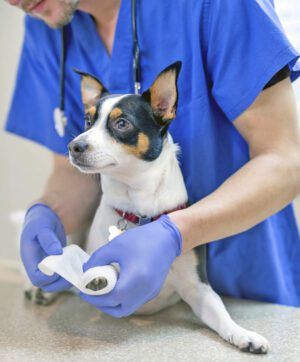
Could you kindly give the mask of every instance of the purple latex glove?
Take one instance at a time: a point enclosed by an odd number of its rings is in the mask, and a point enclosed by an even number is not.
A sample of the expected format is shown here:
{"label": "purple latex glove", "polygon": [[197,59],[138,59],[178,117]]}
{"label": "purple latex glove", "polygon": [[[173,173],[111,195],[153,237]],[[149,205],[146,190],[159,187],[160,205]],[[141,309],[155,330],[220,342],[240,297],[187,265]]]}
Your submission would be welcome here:
{"label": "purple latex glove", "polygon": [[47,292],[53,292],[65,290],[73,286],[60,276],[56,274],[52,276],[47,276],[38,269],[38,265],[46,256],[51,255],[62,254],[62,247],[66,245],[66,237],[62,223],[57,214],[50,208],[43,204],[35,204],[26,212],[21,238],[21,245],[20,250],[23,263],[28,276],[34,286],[39,287]]}
{"label": "purple latex glove", "polygon": [[163,285],[174,259],[181,254],[182,248],[182,240],[180,232],[176,225],[172,222],[168,215],[163,215],[158,219],[148,224],[131,229],[118,236],[108,243],[95,251],[87,262],[83,267],[84,271],[93,267],[106,265],[116,262],[120,264],[120,271],[119,278],[114,289],[106,295],[96,296],[91,296],[80,293],[81,298],[106,313],[117,318],[127,316],[131,314],[144,304],[158,295]]}

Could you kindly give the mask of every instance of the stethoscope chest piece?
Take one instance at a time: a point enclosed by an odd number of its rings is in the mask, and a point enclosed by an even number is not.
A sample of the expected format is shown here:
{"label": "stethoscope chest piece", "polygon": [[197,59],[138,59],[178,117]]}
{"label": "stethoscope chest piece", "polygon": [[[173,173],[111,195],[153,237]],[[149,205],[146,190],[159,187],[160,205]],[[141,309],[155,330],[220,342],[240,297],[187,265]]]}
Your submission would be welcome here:
{"label": "stethoscope chest piece", "polygon": [[67,118],[65,115],[64,111],[58,107],[54,109],[54,115],[53,113],[54,121],[54,125],[57,133],[60,137],[64,137],[65,133],[65,128],[67,124]]}
{"label": "stethoscope chest piece", "polygon": [[60,69],[60,75],[59,79],[60,85],[59,91],[60,90],[59,98],[60,98],[60,106],[54,109],[53,118],[55,128],[57,133],[60,137],[64,137],[65,133],[65,128],[67,124],[67,118],[64,111],[65,109],[65,74],[66,52],[66,27],[61,28],[61,46]]}

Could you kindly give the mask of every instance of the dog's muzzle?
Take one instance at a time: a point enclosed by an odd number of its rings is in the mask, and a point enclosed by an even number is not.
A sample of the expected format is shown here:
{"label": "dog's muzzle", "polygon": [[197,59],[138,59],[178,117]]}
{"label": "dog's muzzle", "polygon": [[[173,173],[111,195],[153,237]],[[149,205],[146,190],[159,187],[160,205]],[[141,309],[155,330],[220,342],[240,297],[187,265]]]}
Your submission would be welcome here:
{"label": "dog's muzzle", "polygon": [[80,158],[85,152],[88,148],[88,144],[84,141],[73,141],[69,143],[68,148],[71,155],[74,159]]}

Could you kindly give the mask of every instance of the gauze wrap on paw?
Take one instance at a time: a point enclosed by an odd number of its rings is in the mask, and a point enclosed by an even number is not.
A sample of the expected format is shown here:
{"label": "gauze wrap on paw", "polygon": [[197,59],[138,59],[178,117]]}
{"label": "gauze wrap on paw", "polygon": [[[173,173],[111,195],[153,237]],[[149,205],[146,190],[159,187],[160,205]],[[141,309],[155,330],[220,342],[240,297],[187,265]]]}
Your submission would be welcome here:
{"label": "gauze wrap on paw", "polygon": [[[109,293],[114,287],[117,281],[118,274],[117,269],[117,265],[110,265],[100,266],[88,269],[84,274],[82,269],[82,265],[87,262],[90,256],[77,245],[70,245],[63,248],[63,254],[59,255],[51,255],[42,260],[37,267],[45,274],[50,276],[56,273],[68,281],[83,293],[91,295],[101,295]],[[86,288],[87,284],[97,277],[103,277],[107,279],[107,284],[103,289],[96,291]]]}

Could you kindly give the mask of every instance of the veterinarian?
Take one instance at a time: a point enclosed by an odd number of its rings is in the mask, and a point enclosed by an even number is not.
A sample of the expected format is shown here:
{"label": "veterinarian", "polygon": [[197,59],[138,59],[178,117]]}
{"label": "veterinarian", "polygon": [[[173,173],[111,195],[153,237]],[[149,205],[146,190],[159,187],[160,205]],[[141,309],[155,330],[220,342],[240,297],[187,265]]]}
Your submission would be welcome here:
{"label": "veterinarian", "polygon": [[[291,203],[300,191],[300,142],[295,99],[291,84],[300,74],[299,55],[287,39],[270,0],[205,0],[185,1],[137,0],[136,25],[139,52],[140,91],[148,89],[159,72],[174,61],[181,60],[183,65],[179,80],[179,101],[176,119],[170,127],[170,132],[182,150],[180,161],[189,196],[189,208],[170,213],[167,224],[160,219],[132,230],[130,240],[125,233],[94,253],[84,268],[107,264],[113,260],[120,263],[122,271],[114,291],[104,296],[82,298],[108,314],[117,317],[127,316],[157,295],[176,256],[204,243],[208,243],[208,273],[210,282],[216,292],[226,295],[294,306],[300,306],[300,239]],[[97,76],[111,93],[134,93],[134,88],[132,10],[132,0],[78,0],[7,0],[11,4],[21,8],[30,15],[25,20],[26,31],[12,103],[5,130],[45,145],[53,154],[53,170],[42,196],[33,202],[27,213],[21,238],[21,254],[24,265],[33,284],[49,292],[67,289],[71,286],[59,276],[47,277],[37,270],[37,265],[46,254],[59,254],[66,242],[66,235],[77,231],[90,221],[99,202],[99,180],[80,173],[70,166],[67,156],[67,144],[84,129],[80,92],[80,78],[72,71],[73,66]],[[149,229],[161,241],[159,250],[152,250]],[[66,47],[62,67],[61,30],[63,24]],[[139,245],[133,254],[126,254],[127,243]],[[54,124],[53,112],[61,104],[58,115]],[[115,250],[116,239],[125,247]],[[64,84],[60,87],[61,71],[64,71]]]}

